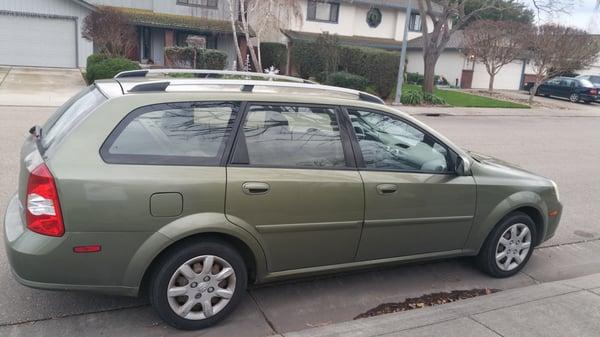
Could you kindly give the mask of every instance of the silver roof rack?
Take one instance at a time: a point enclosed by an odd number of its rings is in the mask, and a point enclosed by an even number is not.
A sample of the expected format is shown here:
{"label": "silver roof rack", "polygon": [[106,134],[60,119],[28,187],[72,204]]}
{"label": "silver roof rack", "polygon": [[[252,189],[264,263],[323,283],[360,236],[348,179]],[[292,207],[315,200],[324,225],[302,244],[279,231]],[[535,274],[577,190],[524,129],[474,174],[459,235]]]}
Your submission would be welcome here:
{"label": "silver roof rack", "polygon": [[207,90],[216,90],[221,91],[224,87],[228,86],[237,91],[246,92],[255,92],[255,87],[272,89],[276,88],[295,89],[300,89],[304,91],[309,95],[311,91],[316,95],[322,95],[326,92],[340,94],[364,101],[380,104],[386,104],[381,98],[371,94],[351,89],[322,85],[314,83],[287,82],[246,80],[216,79],[170,79],[167,81],[154,81],[138,83],[122,83],[124,92],[132,93],[182,90],[182,91]]}
{"label": "silver roof rack", "polygon": [[267,74],[252,72],[246,72],[222,70],[190,69],[144,69],[144,70],[122,71],[113,78],[117,79],[146,77],[149,75],[162,75],[166,77],[171,74],[192,74],[202,76],[206,78],[212,78],[235,77],[249,79],[260,79],[274,81],[283,81],[299,83],[309,83],[316,84],[315,82],[295,77],[271,74]]}

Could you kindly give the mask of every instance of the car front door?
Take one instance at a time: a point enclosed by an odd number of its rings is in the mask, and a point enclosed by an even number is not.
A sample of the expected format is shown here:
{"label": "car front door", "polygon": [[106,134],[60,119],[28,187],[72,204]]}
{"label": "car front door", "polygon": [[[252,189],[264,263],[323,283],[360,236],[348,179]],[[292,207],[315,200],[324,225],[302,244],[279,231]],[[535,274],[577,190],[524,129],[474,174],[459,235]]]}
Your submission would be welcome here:
{"label": "car front door", "polygon": [[471,228],[475,211],[476,195],[475,181],[472,176],[460,176],[454,173],[454,165],[457,155],[448,147],[414,124],[398,116],[377,111],[351,108],[347,110],[354,130],[353,140],[357,155],[357,161],[365,186],[365,222],[356,260],[370,260],[441,252],[458,251],[462,249]]}
{"label": "car front door", "polygon": [[248,104],[243,123],[239,130],[233,155],[227,168],[227,183],[226,214],[233,223],[253,227],[263,245],[268,261],[269,271],[274,272],[353,262],[361,233],[364,211],[364,189],[361,177],[356,168],[351,147],[346,133],[341,132],[339,122],[340,110],[334,107],[270,104]]}

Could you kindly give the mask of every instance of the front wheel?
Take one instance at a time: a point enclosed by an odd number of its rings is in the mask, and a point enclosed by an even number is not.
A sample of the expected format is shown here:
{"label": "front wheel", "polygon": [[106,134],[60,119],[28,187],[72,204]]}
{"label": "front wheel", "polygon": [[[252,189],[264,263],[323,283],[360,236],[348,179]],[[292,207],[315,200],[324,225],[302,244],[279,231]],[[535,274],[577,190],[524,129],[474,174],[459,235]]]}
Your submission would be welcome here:
{"label": "front wheel", "polygon": [[244,261],[237,251],[228,244],[218,241],[203,241],[182,246],[168,254],[160,261],[150,288],[150,300],[155,310],[164,321],[173,327],[184,330],[196,330],[211,326],[223,319],[232,312],[239,303],[247,286],[247,273]]}
{"label": "front wheel", "polygon": [[492,232],[489,236],[477,257],[478,264],[482,270],[491,276],[499,278],[509,277],[518,273],[525,265],[528,261],[533,251],[536,234],[536,230],[534,222],[528,215],[521,213],[514,213],[503,220]]}

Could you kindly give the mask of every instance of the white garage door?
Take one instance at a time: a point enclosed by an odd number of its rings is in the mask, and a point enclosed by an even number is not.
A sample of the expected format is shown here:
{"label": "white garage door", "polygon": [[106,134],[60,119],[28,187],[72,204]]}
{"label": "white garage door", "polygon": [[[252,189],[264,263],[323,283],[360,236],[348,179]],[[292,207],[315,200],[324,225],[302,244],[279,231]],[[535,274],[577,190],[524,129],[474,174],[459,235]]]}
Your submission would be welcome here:
{"label": "white garage door", "polygon": [[74,19],[64,19],[28,16],[23,16],[0,14],[0,65],[13,65],[28,66],[73,68],[77,66],[76,60],[77,56],[76,49],[76,25]]}

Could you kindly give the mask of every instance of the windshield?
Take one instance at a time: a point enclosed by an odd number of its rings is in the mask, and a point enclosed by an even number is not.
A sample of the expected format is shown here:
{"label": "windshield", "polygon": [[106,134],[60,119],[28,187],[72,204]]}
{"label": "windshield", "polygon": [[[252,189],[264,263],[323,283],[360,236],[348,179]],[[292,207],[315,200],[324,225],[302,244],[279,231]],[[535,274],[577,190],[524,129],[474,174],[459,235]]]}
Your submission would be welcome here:
{"label": "windshield", "polygon": [[82,91],[66,103],[53,115],[50,118],[42,128],[41,146],[44,150],[48,149],[54,142],[60,139],[79,121],[95,108],[106,100],[106,99],[95,86],[90,86]]}

